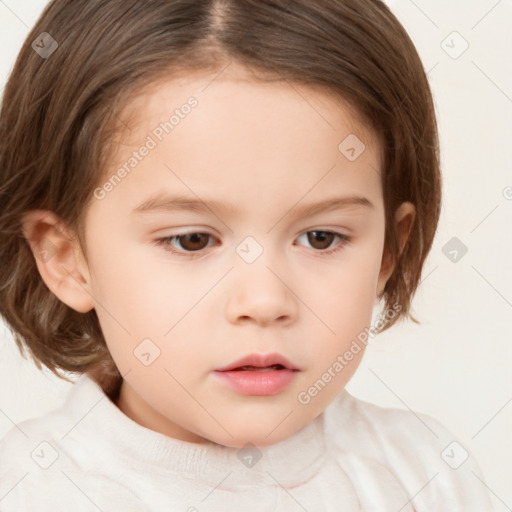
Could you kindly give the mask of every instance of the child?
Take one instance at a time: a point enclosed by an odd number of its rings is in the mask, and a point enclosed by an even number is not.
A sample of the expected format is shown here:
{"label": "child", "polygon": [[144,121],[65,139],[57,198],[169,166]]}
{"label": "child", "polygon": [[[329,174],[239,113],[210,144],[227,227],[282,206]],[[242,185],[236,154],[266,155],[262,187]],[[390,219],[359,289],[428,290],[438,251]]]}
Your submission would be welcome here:
{"label": "child", "polygon": [[349,511],[490,511],[490,502],[476,462],[440,423],[426,415],[379,407],[353,397],[344,389],[363,357],[375,304],[385,303],[373,330],[382,332],[409,315],[410,304],[433,241],[440,212],[441,184],[435,112],[427,78],[413,43],[389,9],[378,0],[52,0],[26,40],[5,89],[0,120],[0,259],[0,309],[21,351],[62,378],[67,371],[81,375],[61,408],[14,426],[0,442],[0,510],[11,511]]}

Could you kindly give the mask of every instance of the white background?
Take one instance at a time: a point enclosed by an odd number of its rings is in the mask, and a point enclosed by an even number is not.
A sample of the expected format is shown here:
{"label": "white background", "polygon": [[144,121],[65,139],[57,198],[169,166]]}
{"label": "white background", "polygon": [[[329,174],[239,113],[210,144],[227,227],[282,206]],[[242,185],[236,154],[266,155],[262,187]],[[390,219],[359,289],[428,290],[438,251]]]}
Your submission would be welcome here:
{"label": "white background", "polygon": [[[491,493],[496,511],[512,510],[512,489],[510,482],[512,463],[512,372],[507,371],[512,362],[512,270],[512,187],[512,156],[512,1],[492,0],[390,0],[390,6],[411,36],[429,73],[439,120],[442,153],[444,203],[438,234],[424,271],[422,284],[413,302],[415,315],[423,324],[403,323],[371,340],[362,364],[347,388],[354,396],[388,407],[407,408],[433,416],[442,422],[478,460]],[[0,340],[0,437],[20,421],[43,414],[61,403],[72,384],[60,380],[48,371],[40,372],[33,364],[22,359],[7,329],[0,323],[3,330]],[[46,0],[0,0],[0,95],[24,39],[45,5]],[[456,237],[469,249],[466,255],[454,264],[441,250],[452,237]],[[445,51],[459,52],[464,41],[452,31],[457,31],[470,45],[456,60]]]}

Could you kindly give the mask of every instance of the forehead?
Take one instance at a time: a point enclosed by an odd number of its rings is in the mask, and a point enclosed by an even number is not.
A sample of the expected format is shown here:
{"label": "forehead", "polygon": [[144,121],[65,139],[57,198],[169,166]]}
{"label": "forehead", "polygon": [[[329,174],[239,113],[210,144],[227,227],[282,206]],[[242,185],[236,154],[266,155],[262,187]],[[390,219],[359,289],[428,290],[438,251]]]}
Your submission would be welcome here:
{"label": "forehead", "polygon": [[[221,74],[197,73],[157,80],[131,99],[119,116],[121,129],[117,132],[113,157],[108,170],[110,175],[151,138],[153,148],[116,189],[124,189],[135,201],[143,193],[152,194],[167,186],[176,193],[195,192],[198,197],[211,196],[212,188],[221,202],[225,200],[236,191],[238,197],[258,199],[256,191],[288,202],[303,196],[309,189],[319,197],[332,186],[346,185],[352,194],[367,192],[368,187],[380,190],[380,146],[373,134],[361,121],[349,104],[323,88],[293,84],[283,81],[262,82],[240,70],[230,69]],[[347,150],[361,154],[352,160]],[[373,201],[377,200],[375,191]]]}
{"label": "forehead", "polygon": [[[162,76],[138,90],[132,91],[121,111],[116,112],[117,123],[114,140],[114,148],[135,146],[162,122],[168,122],[174,113],[180,116],[179,122],[185,119],[180,110],[193,97],[199,108],[194,108],[191,117],[199,117],[202,123],[207,123],[213,130],[225,119],[224,125],[238,123],[246,128],[257,126],[264,130],[276,126],[287,128],[286,133],[293,135],[298,127],[309,134],[313,144],[316,131],[321,137],[326,130],[339,134],[357,134],[368,148],[380,154],[381,146],[380,134],[376,134],[363,119],[362,115],[344,98],[327,87],[314,84],[303,85],[258,74],[239,64],[232,63],[220,71],[186,71]],[[297,125],[297,118],[302,118],[303,122]]]}

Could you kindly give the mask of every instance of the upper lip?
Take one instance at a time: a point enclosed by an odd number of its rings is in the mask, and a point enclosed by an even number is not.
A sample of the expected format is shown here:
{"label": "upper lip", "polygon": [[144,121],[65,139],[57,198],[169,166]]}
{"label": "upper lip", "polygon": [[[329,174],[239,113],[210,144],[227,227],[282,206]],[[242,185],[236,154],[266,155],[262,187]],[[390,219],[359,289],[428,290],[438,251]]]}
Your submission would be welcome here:
{"label": "upper lip", "polygon": [[229,371],[244,366],[267,367],[272,365],[279,364],[288,369],[294,370],[298,370],[288,359],[279,353],[263,354],[254,353],[243,357],[233,362],[226,366],[216,369],[216,371]]}

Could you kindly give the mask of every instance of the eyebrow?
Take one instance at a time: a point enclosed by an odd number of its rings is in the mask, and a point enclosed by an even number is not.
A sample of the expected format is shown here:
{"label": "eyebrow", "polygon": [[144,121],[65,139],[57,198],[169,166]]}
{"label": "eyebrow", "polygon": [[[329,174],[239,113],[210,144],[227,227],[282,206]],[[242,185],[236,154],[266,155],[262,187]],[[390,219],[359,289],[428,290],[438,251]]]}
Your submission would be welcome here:
{"label": "eyebrow", "polygon": [[[174,212],[187,211],[203,213],[208,211],[228,213],[233,215],[239,213],[237,208],[228,203],[211,199],[202,199],[184,196],[170,196],[160,193],[142,202],[131,212],[138,214],[155,212],[159,211],[166,212]],[[368,199],[361,196],[354,195],[350,196],[326,198],[326,199],[316,203],[306,204],[297,208],[293,207],[289,212],[293,217],[310,216],[323,212],[354,207],[361,207],[369,209],[374,209],[373,203]]]}

